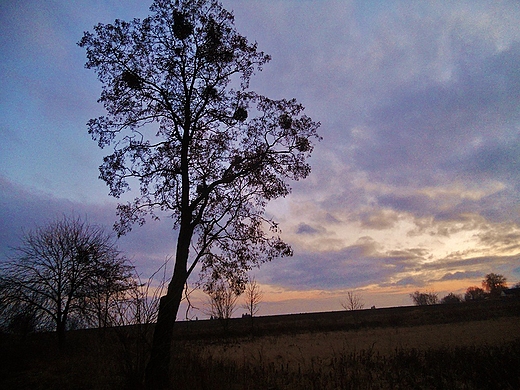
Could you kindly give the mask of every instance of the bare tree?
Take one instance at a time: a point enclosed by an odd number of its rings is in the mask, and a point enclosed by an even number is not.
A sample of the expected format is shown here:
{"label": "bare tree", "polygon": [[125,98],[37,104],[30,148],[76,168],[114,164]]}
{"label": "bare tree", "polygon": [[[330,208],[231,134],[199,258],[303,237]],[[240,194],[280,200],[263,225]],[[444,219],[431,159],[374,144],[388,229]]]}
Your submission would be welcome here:
{"label": "bare tree", "polygon": [[85,303],[84,313],[89,324],[99,328],[117,325],[114,315],[121,302],[126,300],[128,296],[136,292],[138,279],[136,279],[135,268],[128,263],[126,264],[104,262],[97,265],[97,272],[93,274],[87,282],[89,294],[84,297]]}
{"label": "bare tree", "polygon": [[244,293],[245,302],[243,306],[247,311],[251,318],[257,314],[259,310],[259,305],[261,302],[263,297],[263,293],[260,288],[260,287],[255,278],[250,278],[245,288]]}
{"label": "bare tree", "polygon": [[419,306],[430,305],[434,305],[439,303],[439,301],[437,293],[432,292],[422,293],[418,291],[415,291],[414,293],[410,295],[415,305]]}
{"label": "bare tree", "polygon": [[151,275],[147,279],[143,280],[142,276],[136,273],[134,276],[134,282],[131,288],[125,291],[124,295],[117,299],[110,313],[111,323],[116,326],[126,326],[143,325],[147,326],[157,321],[158,311],[160,299],[167,287],[167,279],[166,272],[169,258]]}
{"label": "bare tree", "polygon": [[12,308],[23,306],[35,311],[41,323],[51,322],[61,344],[64,342],[65,332],[72,323],[72,319],[89,321],[89,317],[95,313],[98,324],[106,323],[107,312],[111,301],[121,292],[131,287],[131,268],[116,247],[111,235],[107,233],[101,227],[90,225],[78,218],[63,217],[45,226],[24,234],[21,246],[15,249],[12,258],[0,266],[2,300]]}
{"label": "bare tree", "polygon": [[225,10],[217,0],[155,0],[151,7],[152,15],[142,20],[134,19],[129,22],[117,20],[112,24],[98,24],[92,32],[86,32],[78,44],[87,50],[87,68],[94,69],[103,85],[100,101],[106,110],[106,115],[89,121],[89,132],[101,147],[114,146],[113,152],[105,158],[101,168],[101,177],[110,188],[110,194],[118,198],[129,189],[128,180],[135,180],[140,190],[134,201],[118,206],[118,234],[126,234],[135,223],[143,224],[146,216],[159,217],[163,212],[170,216],[178,233],[173,275],[166,294],[161,302],[147,378],[148,388],[167,388],[169,384],[170,349],[174,324],[187,279],[199,263],[209,276],[223,277],[240,286],[251,267],[279,257],[292,255],[292,250],[279,236],[278,223],[264,216],[267,202],[290,193],[288,181],[303,179],[311,172],[308,162],[319,125],[303,114],[304,107],[295,100],[273,100],[249,90],[249,79],[271,59],[236,31],[233,14]]}
{"label": "bare tree", "polygon": [[219,280],[212,283],[206,287],[206,292],[209,297],[209,314],[214,318],[222,321],[225,327],[227,325],[228,321],[236,309],[236,305],[239,295],[235,289],[233,289],[227,281]]}
{"label": "bare tree", "polygon": [[352,291],[348,291],[347,294],[346,299],[341,302],[341,305],[345,310],[350,311],[359,310],[364,308],[364,304],[360,296],[354,292]]}
{"label": "bare tree", "polygon": [[151,333],[153,329],[153,325],[157,320],[160,298],[164,293],[167,283],[166,269],[169,260],[167,260],[147,279],[143,279],[141,275],[135,273],[133,287],[128,290],[112,305],[109,318],[112,324],[116,327],[114,331],[118,338],[121,348],[121,354],[119,358],[123,363],[128,377],[134,381],[133,385],[143,382],[146,364],[148,360],[151,347]]}

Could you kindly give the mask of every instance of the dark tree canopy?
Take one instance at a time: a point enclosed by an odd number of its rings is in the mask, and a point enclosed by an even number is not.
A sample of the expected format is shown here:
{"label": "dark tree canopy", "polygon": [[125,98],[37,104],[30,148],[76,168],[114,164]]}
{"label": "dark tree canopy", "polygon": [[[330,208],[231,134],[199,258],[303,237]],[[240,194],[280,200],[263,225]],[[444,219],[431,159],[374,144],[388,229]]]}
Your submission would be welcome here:
{"label": "dark tree canopy", "polygon": [[502,291],[507,288],[507,278],[500,274],[490,273],[485,276],[485,278],[482,282],[482,285],[485,290],[488,291],[491,297],[499,297]]}
{"label": "dark tree canopy", "polygon": [[439,303],[438,295],[436,293],[432,292],[426,292],[422,293],[418,291],[416,291],[412,294],[410,294],[410,296],[415,305],[419,306],[430,305],[434,305]]}
{"label": "dark tree canopy", "polygon": [[449,293],[449,294],[442,298],[440,302],[440,303],[445,304],[457,304],[462,302],[462,296],[453,293]]}
{"label": "dark tree canopy", "polygon": [[130,189],[130,181],[139,185],[139,195],[131,202],[119,205],[119,222],[116,229],[121,235],[130,230],[133,223],[144,223],[146,214],[158,216],[157,211],[164,211],[173,218],[175,228],[197,238],[193,241],[194,262],[201,260],[206,268],[223,270],[232,267],[234,273],[260,261],[291,254],[290,248],[279,239],[277,224],[263,217],[266,202],[289,193],[288,179],[303,179],[310,173],[310,167],[306,161],[313,148],[312,139],[318,139],[316,132],[319,125],[303,114],[303,107],[294,100],[273,100],[248,90],[250,77],[268,61],[269,57],[235,30],[233,15],[222,8],[218,2],[202,0],[177,1],[157,0],[151,7],[153,15],[143,20],[135,19],[129,22],[117,20],[111,25],[98,24],[92,33],[87,32],[79,44],[87,50],[88,61],[86,66],[95,70],[104,87],[99,101],[104,104],[107,115],[89,121],[89,132],[102,148],[112,146],[114,151],[105,158],[101,170],[101,177],[109,186],[111,195],[118,197]]}
{"label": "dark tree canopy", "polygon": [[[102,148],[113,148],[100,167],[102,179],[109,185],[111,196],[120,197],[134,185],[140,189],[134,200],[118,206],[119,222],[115,225],[119,234],[126,234],[135,223],[143,224],[146,217],[170,216],[178,233],[173,277],[159,311],[151,362],[160,360],[165,372],[169,339],[180,301],[184,284],[198,263],[207,279],[226,279],[235,288],[242,289],[247,277],[247,271],[263,262],[292,254],[291,248],[279,238],[278,224],[264,215],[267,201],[290,194],[288,181],[303,179],[311,172],[306,160],[311,154],[319,125],[304,114],[304,107],[293,99],[274,100],[249,90],[249,79],[271,59],[235,30],[233,15],[214,0],[155,0],[150,8],[152,15],[142,20],[116,21],[112,24],[98,24],[92,32],[86,32],[79,44],[87,50],[87,67],[95,70],[103,86],[99,102],[104,104],[107,115],[88,121],[89,132]],[[164,378],[153,386],[166,387]],[[160,355],[153,352],[162,348]]]}
{"label": "dark tree canopy", "polygon": [[485,291],[481,288],[476,286],[472,286],[467,288],[464,298],[466,302],[473,301],[480,301],[485,299],[486,295]]}

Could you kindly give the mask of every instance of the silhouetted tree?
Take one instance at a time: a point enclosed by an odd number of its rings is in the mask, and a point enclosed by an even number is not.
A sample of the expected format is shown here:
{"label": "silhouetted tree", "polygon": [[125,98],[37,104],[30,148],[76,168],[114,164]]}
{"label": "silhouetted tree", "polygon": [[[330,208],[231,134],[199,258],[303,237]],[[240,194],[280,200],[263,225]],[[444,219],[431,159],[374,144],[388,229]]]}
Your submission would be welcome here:
{"label": "silhouetted tree", "polygon": [[105,158],[101,168],[101,177],[108,185],[112,196],[118,197],[129,190],[128,178],[139,184],[140,192],[134,201],[118,206],[119,221],[115,227],[120,235],[128,232],[134,223],[143,224],[147,214],[157,219],[158,211],[169,214],[178,233],[173,275],[166,294],[161,301],[146,385],[155,389],[167,387],[173,326],[187,279],[199,263],[210,278],[223,278],[242,288],[250,268],[280,256],[290,256],[293,250],[279,238],[278,224],[264,216],[264,208],[269,200],[285,196],[291,191],[286,181],[306,178],[310,171],[308,160],[319,125],[303,114],[304,107],[293,100],[272,100],[249,90],[249,79],[271,59],[236,31],[233,16],[215,0],[155,0],[151,7],[152,15],[142,20],[137,19],[96,25],[93,32],[86,32],[79,44],[87,50],[87,68],[95,69],[104,87],[99,102],[104,104],[108,115],[88,121],[89,132],[102,148],[113,145],[115,151]]}
{"label": "silhouetted tree", "polygon": [[440,302],[440,303],[445,304],[457,304],[462,302],[462,297],[459,295],[453,293],[449,293],[449,294],[442,298]]}
{"label": "silhouetted tree", "polygon": [[[37,311],[31,306],[23,304],[16,305],[6,305],[0,313],[0,329],[7,332],[25,336],[30,333],[42,330],[47,330],[45,324],[40,321]],[[4,295],[1,291],[0,294]]]}
{"label": "silhouetted tree", "polygon": [[341,305],[345,310],[350,311],[358,310],[363,309],[364,305],[364,304],[360,296],[354,292],[353,291],[349,291],[345,300],[341,302]]}
{"label": "silhouetted tree", "polygon": [[226,331],[229,320],[236,309],[236,305],[240,292],[233,288],[227,281],[221,280],[217,280],[207,284],[205,290],[209,297],[209,314],[213,318],[221,321]]}
{"label": "silhouetted tree", "polygon": [[247,312],[251,317],[251,321],[254,316],[258,313],[259,308],[259,304],[261,303],[263,296],[261,289],[255,278],[250,278],[247,283],[244,292],[245,301],[243,305]]}
{"label": "silhouetted tree", "polygon": [[489,292],[490,296],[494,298],[499,297],[502,291],[507,287],[507,282],[506,284],[507,279],[502,275],[493,273],[490,273],[485,276],[485,278],[482,282],[482,285],[485,290]]}
{"label": "silhouetted tree", "polygon": [[96,272],[91,276],[87,282],[87,287],[90,292],[85,298],[85,313],[89,323],[94,326],[99,328],[117,325],[114,315],[121,302],[127,299],[128,295],[139,289],[139,286],[133,272],[133,267],[122,262],[104,262],[98,264]]}
{"label": "silhouetted tree", "polygon": [[486,294],[484,290],[483,289],[476,286],[472,286],[467,288],[464,298],[466,302],[475,301],[480,301],[485,299],[486,298]]}
{"label": "silhouetted tree", "polygon": [[415,291],[414,293],[410,295],[415,305],[421,306],[424,305],[434,305],[439,303],[438,296],[436,293],[430,292],[426,293],[422,293],[418,291]]}
{"label": "silhouetted tree", "polygon": [[98,314],[104,316],[103,307],[90,305],[102,298],[104,304],[120,291],[128,287],[131,282],[130,267],[126,264],[126,260],[117,249],[110,234],[106,233],[101,227],[90,225],[77,218],[63,218],[25,234],[19,247],[14,250],[14,254],[10,260],[0,266],[1,292],[3,301],[16,313],[19,307],[26,307],[26,313],[31,312],[37,317],[40,323],[51,322],[57,334],[59,341],[63,343],[67,328],[82,318],[86,321],[93,311]]}

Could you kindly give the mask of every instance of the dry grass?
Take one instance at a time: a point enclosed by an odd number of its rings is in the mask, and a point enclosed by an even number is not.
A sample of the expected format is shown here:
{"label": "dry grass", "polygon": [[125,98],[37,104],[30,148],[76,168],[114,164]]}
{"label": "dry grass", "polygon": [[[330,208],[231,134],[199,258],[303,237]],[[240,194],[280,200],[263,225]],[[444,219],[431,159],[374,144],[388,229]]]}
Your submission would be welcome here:
{"label": "dry grass", "polygon": [[499,345],[520,339],[520,317],[505,317],[500,319],[447,324],[428,325],[409,327],[381,328],[315,333],[289,334],[274,336],[267,336],[251,339],[223,339],[219,341],[207,342],[189,342],[186,346],[205,358],[210,356],[214,359],[239,363],[255,363],[260,359],[266,362],[273,362],[295,366],[310,362],[314,358],[327,359],[335,354],[365,350],[370,350],[383,355],[389,355],[400,349],[416,349],[420,350],[474,346]]}
{"label": "dry grass", "polygon": [[312,332],[252,338],[225,338],[218,340],[200,340],[178,341],[177,365],[174,370],[175,389],[250,389],[282,389],[286,390],[307,389],[325,390],[352,389],[502,389],[517,390],[520,386],[520,316],[459,323],[327,332]]}
{"label": "dry grass", "polygon": [[[520,326],[519,303],[496,310],[484,310],[479,306],[452,308],[403,308],[347,314],[333,313],[256,319],[256,336],[245,336],[252,330],[250,322],[237,319],[230,328],[237,333],[223,331],[216,320],[180,324],[173,357],[173,389],[224,389],[229,390],[238,389],[317,389],[321,390],[356,389],[520,389]],[[58,351],[53,334],[34,334],[25,339],[0,333],[0,389],[61,389],[141,389],[143,369],[152,328],[146,328],[144,334],[133,328],[118,328],[104,331],[93,330],[71,332],[68,336],[68,349]]]}

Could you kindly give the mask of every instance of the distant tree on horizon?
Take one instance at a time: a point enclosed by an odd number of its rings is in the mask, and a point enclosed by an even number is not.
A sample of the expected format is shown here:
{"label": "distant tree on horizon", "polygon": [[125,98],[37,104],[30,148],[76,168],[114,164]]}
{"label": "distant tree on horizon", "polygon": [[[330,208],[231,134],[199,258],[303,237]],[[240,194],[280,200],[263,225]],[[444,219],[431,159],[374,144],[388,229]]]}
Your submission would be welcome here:
{"label": "distant tree on horizon", "polygon": [[507,278],[500,274],[490,273],[485,276],[485,278],[482,282],[483,288],[487,291],[492,298],[496,298],[499,297],[502,291],[507,288]]}
{"label": "distant tree on horizon", "polygon": [[434,305],[439,303],[438,294],[433,292],[422,293],[418,291],[413,292],[415,293],[410,294],[410,296],[415,305],[419,306],[430,305]]}
{"label": "distant tree on horizon", "polygon": [[208,314],[213,318],[222,321],[223,325],[227,329],[228,320],[231,318],[236,309],[237,302],[240,292],[235,289],[225,280],[219,280],[205,286],[205,291],[209,298],[209,307]]}
{"label": "distant tree on horizon", "polygon": [[245,301],[242,308],[245,308],[250,316],[253,317],[257,314],[259,310],[259,306],[262,300],[263,296],[263,292],[262,292],[258,283],[255,278],[250,278],[247,283],[244,292],[244,297]]}
{"label": "distant tree on horizon", "polygon": [[485,299],[487,295],[485,291],[481,288],[476,286],[471,286],[473,287],[468,287],[466,291],[464,296],[464,300],[467,302],[474,301],[480,301]]}
{"label": "distant tree on horizon", "polygon": [[360,295],[356,293],[353,291],[348,291],[347,294],[346,298],[342,301],[340,303],[343,308],[348,311],[360,310],[364,308],[364,303]]}
{"label": "distant tree on horizon", "polygon": [[440,303],[445,304],[457,304],[462,302],[463,300],[462,296],[457,294],[451,293],[449,293],[449,294],[442,298],[440,302]]}

